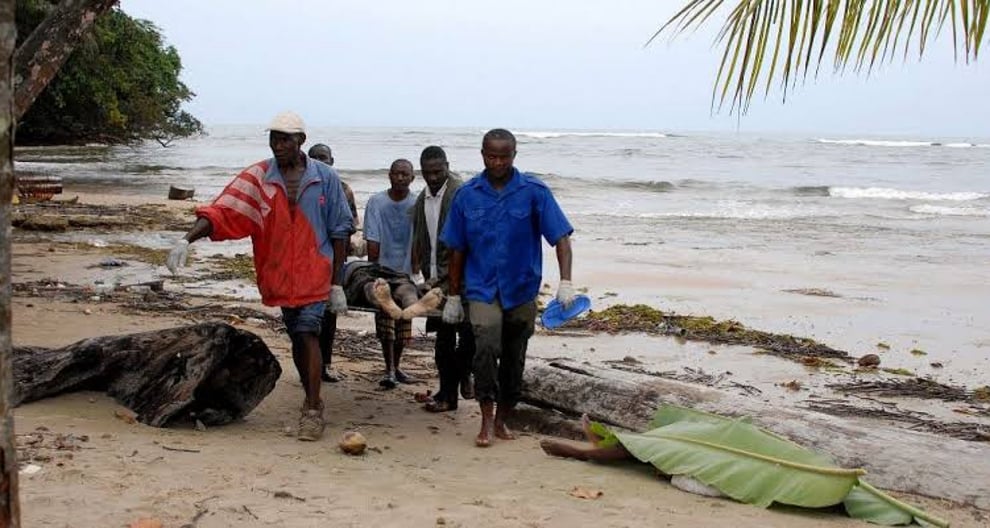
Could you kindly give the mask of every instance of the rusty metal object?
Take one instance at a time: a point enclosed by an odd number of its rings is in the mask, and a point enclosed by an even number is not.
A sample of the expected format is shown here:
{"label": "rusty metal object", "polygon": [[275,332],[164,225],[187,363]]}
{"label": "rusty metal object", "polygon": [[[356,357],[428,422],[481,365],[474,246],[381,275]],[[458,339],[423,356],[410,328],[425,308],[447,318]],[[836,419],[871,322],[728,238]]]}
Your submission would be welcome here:
{"label": "rusty metal object", "polygon": [[17,194],[21,202],[27,203],[49,201],[55,194],[61,194],[63,190],[62,181],[61,177],[53,176],[17,175],[15,179],[15,183]]}

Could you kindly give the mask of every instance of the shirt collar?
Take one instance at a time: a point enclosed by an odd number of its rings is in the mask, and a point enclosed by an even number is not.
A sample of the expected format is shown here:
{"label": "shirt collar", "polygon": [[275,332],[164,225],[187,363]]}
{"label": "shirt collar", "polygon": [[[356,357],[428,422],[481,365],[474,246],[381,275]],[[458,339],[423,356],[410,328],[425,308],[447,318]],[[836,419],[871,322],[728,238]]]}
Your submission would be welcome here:
{"label": "shirt collar", "polygon": [[426,199],[439,199],[443,197],[447,189],[450,178],[448,177],[447,179],[438,191],[436,195],[431,194],[428,186],[426,189]]}
{"label": "shirt collar", "polygon": [[519,170],[515,166],[512,169],[512,175],[506,185],[501,192],[496,191],[492,186],[487,177],[487,170],[481,172],[479,176],[480,184],[481,188],[494,196],[505,195],[515,191],[526,184],[525,180]]}
{"label": "shirt collar", "polygon": [[[308,157],[299,152],[305,164],[305,168],[299,184],[301,187],[319,178],[319,173],[317,163],[310,163]],[[278,167],[277,161],[274,157],[269,159],[268,168],[265,177],[266,183],[278,182],[285,186],[285,180]]]}

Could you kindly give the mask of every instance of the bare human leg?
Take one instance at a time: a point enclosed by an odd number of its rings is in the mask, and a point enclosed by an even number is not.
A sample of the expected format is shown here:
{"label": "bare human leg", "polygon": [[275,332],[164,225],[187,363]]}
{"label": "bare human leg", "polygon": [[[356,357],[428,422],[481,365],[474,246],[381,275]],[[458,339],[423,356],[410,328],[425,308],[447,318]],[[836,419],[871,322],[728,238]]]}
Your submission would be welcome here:
{"label": "bare human leg", "polygon": [[488,447],[492,444],[494,433],[494,413],[495,403],[492,401],[481,401],[480,406],[482,419],[481,428],[475,441],[476,446],[481,447]]}
{"label": "bare human leg", "polygon": [[587,447],[577,446],[563,441],[546,439],[540,442],[540,446],[548,455],[566,458],[571,458],[586,461],[608,462],[633,458],[631,454],[621,445],[601,448],[597,447]]}
{"label": "bare human leg", "polygon": [[502,402],[500,402],[497,406],[494,418],[494,433],[497,438],[504,440],[514,440],[518,437],[507,427],[506,422],[510,417],[514,408],[514,405]]}
{"label": "bare human leg", "polygon": [[397,383],[395,374],[396,364],[394,360],[394,340],[390,340],[382,339],[381,341],[384,361],[385,365],[385,373],[382,379],[380,380],[379,385],[387,389],[392,389],[396,387]]}

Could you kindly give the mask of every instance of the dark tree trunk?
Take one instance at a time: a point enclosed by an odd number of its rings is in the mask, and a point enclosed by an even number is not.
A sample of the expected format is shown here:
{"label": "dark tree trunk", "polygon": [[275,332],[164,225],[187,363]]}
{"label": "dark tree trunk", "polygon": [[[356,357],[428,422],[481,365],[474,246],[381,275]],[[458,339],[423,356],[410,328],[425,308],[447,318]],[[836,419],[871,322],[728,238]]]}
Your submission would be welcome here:
{"label": "dark tree trunk", "polygon": [[11,203],[14,182],[12,153],[14,125],[12,67],[12,57],[16,40],[15,5],[13,0],[0,1],[0,528],[18,528],[20,524],[18,493],[16,450],[14,439],[14,426],[12,413],[11,324],[11,243],[10,236]]}
{"label": "dark tree trunk", "polygon": [[18,48],[14,56],[15,70],[14,116],[17,121],[22,117],[58,72],[64,62],[98,18],[116,4],[118,0],[63,0],[52,14],[45,19]]}
{"label": "dark tree trunk", "polygon": [[220,323],[204,323],[195,325],[135,334],[90,338],[56,350],[32,347],[14,347],[13,368],[15,382],[13,400],[14,405],[77,390],[103,390],[137,414],[136,419],[147,425],[163,427],[180,420],[195,418],[207,425],[224,424],[245,416],[270,393],[281,373],[280,365],[265,343],[254,334]]}

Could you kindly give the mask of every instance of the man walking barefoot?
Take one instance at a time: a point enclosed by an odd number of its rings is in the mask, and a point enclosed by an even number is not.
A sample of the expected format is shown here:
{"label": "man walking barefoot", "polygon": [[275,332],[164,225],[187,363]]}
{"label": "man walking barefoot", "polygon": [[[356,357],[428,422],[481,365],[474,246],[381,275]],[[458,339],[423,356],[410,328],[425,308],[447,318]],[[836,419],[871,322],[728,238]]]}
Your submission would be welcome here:
{"label": "man walking barefoot", "polygon": [[575,293],[570,281],[572,257],[570,239],[573,229],[546,184],[532,176],[521,172],[513,166],[516,153],[516,138],[506,129],[493,129],[485,134],[481,149],[485,170],[461,187],[454,198],[441,239],[452,251],[449,268],[450,294],[444,306],[443,319],[449,324],[458,323],[464,316],[458,293],[462,291],[468,302],[468,311],[476,346],[473,368],[475,377],[475,395],[481,407],[482,425],[475,444],[482,448],[491,445],[494,437],[507,440],[516,438],[505,424],[520,397],[527,344],[535,326],[536,300],[542,280],[542,238],[555,247],[561,278],[556,297],[566,308],[574,299]]}

